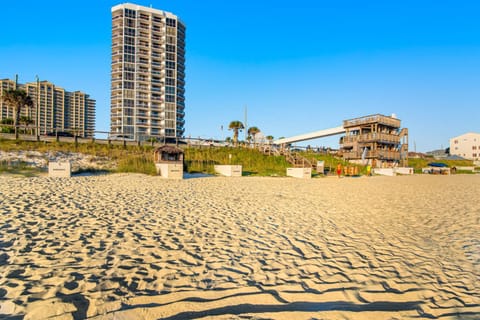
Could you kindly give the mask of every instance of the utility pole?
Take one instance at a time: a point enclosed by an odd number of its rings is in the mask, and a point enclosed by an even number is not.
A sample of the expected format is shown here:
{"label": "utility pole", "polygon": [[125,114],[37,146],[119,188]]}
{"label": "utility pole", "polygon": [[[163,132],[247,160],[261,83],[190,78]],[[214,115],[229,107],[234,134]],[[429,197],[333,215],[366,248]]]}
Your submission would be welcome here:
{"label": "utility pole", "polygon": [[247,107],[245,104],[244,115],[244,139],[246,142],[247,138],[247,127],[248,129],[247,120]]}

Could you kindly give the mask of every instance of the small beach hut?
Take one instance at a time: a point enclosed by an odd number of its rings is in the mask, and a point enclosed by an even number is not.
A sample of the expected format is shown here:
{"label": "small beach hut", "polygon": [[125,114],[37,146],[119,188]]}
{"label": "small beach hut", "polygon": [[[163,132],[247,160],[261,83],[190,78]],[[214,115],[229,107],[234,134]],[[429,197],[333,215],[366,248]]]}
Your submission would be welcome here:
{"label": "small beach hut", "polygon": [[158,174],[163,177],[173,179],[183,179],[183,170],[184,154],[183,150],[174,146],[164,145],[154,150],[154,160],[157,171]]}

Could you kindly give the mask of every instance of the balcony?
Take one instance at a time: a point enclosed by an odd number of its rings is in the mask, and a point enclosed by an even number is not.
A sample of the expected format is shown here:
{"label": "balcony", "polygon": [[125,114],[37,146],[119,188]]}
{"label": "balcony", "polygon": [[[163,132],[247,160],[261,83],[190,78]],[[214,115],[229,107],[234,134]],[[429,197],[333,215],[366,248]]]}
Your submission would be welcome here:
{"label": "balcony", "polygon": [[400,136],[398,135],[382,133],[374,132],[370,133],[358,135],[354,135],[346,136],[342,137],[344,147],[345,146],[351,146],[357,143],[364,143],[375,142],[379,143],[398,144],[400,143]]}
{"label": "balcony", "polygon": [[[395,160],[400,160],[400,152],[395,150],[374,150],[372,151],[367,151],[365,155],[365,159],[374,159]],[[362,159],[363,157],[363,151],[348,151],[342,153],[345,160],[357,159]]]}
{"label": "balcony", "polygon": [[144,77],[137,77],[137,81],[142,82],[148,82],[148,78]]}
{"label": "balcony", "polygon": [[149,88],[147,86],[137,85],[137,90],[142,91],[149,91]]}
{"label": "balcony", "polygon": [[147,56],[147,57],[149,56],[149,52],[146,50],[142,49],[138,51],[137,54],[143,56]]}
{"label": "balcony", "polygon": [[377,123],[396,128],[400,128],[400,120],[395,118],[390,117],[378,114],[374,115],[372,115],[353,119],[349,120],[345,120],[343,123],[343,128],[347,128]]}

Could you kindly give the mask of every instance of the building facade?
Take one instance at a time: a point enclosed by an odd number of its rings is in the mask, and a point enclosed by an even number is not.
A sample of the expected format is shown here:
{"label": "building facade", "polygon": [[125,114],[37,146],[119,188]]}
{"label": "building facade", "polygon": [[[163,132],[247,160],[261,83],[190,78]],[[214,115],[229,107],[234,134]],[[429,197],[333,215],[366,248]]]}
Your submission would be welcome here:
{"label": "building facade", "polygon": [[450,139],[450,154],[459,156],[469,160],[480,161],[480,133],[466,133],[464,134]]}
{"label": "building facade", "polygon": [[[82,137],[89,138],[94,136],[95,124],[95,112],[96,104],[95,100],[91,99],[88,94],[78,91],[70,92],[47,81],[37,81],[24,84],[20,84],[13,80],[7,79],[0,80],[0,96],[5,90],[14,89],[24,89],[34,102],[33,108],[23,108],[20,115],[27,117],[31,120],[31,126],[38,130],[38,134],[47,134],[53,132],[68,132]],[[13,109],[12,107],[0,101],[0,121],[14,118]]]}
{"label": "building facade", "polygon": [[132,4],[123,4],[112,7],[112,52],[111,75],[111,134],[122,134],[140,141],[153,137],[157,138],[180,137],[184,135],[185,97],[185,25],[174,15],[168,12]]}
{"label": "building facade", "polygon": [[346,133],[340,140],[340,151],[346,161],[370,163],[374,167],[381,167],[397,165],[407,166],[408,156],[408,128],[401,129],[401,121],[394,116],[388,116],[377,114],[343,121],[343,126]]}

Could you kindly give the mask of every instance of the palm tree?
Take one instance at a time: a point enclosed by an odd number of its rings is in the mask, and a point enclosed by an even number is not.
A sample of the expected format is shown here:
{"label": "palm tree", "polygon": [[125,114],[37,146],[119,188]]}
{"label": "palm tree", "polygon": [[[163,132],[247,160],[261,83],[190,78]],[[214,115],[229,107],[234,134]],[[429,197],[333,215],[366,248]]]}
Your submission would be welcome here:
{"label": "palm tree", "polygon": [[231,121],[229,125],[229,130],[233,130],[233,139],[234,145],[237,145],[238,141],[238,135],[240,131],[244,129],[244,126],[242,122],[240,121]]}
{"label": "palm tree", "polygon": [[254,126],[247,129],[249,130],[247,132],[249,137],[250,135],[253,139],[254,146],[255,148],[255,143],[256,143],[255,139],[256,133],[257,135],[260,131],[261,130],[257,127]]}
{"label": "palm tree", "polygon": [[3,101],[5,103],[12,106],[14,111],[14,121],[15,137],[17,141],[19,138],[19,134],[18,129],[21,111],[23,107],[33,107],[33,102],[32,98],[28,95],[26,91],[18,89],[9,89],[4,92],[1,98]]}
{"label": "palm tree", "polygon": [[[25,127],[25,133],[27,132],[27,128],[29,125],[34,123],[34,122],[30,117],[26,116],[21,116],[19,120],[19,123],[24,125]],[[29,133],[32,134],[33,134],[33,132]]]}
{"label": "palm tree", "polygon": [[266,139],[269,143],[270,144],[271,144],[274,138],[272,135],[268,135],[266,138]]}

